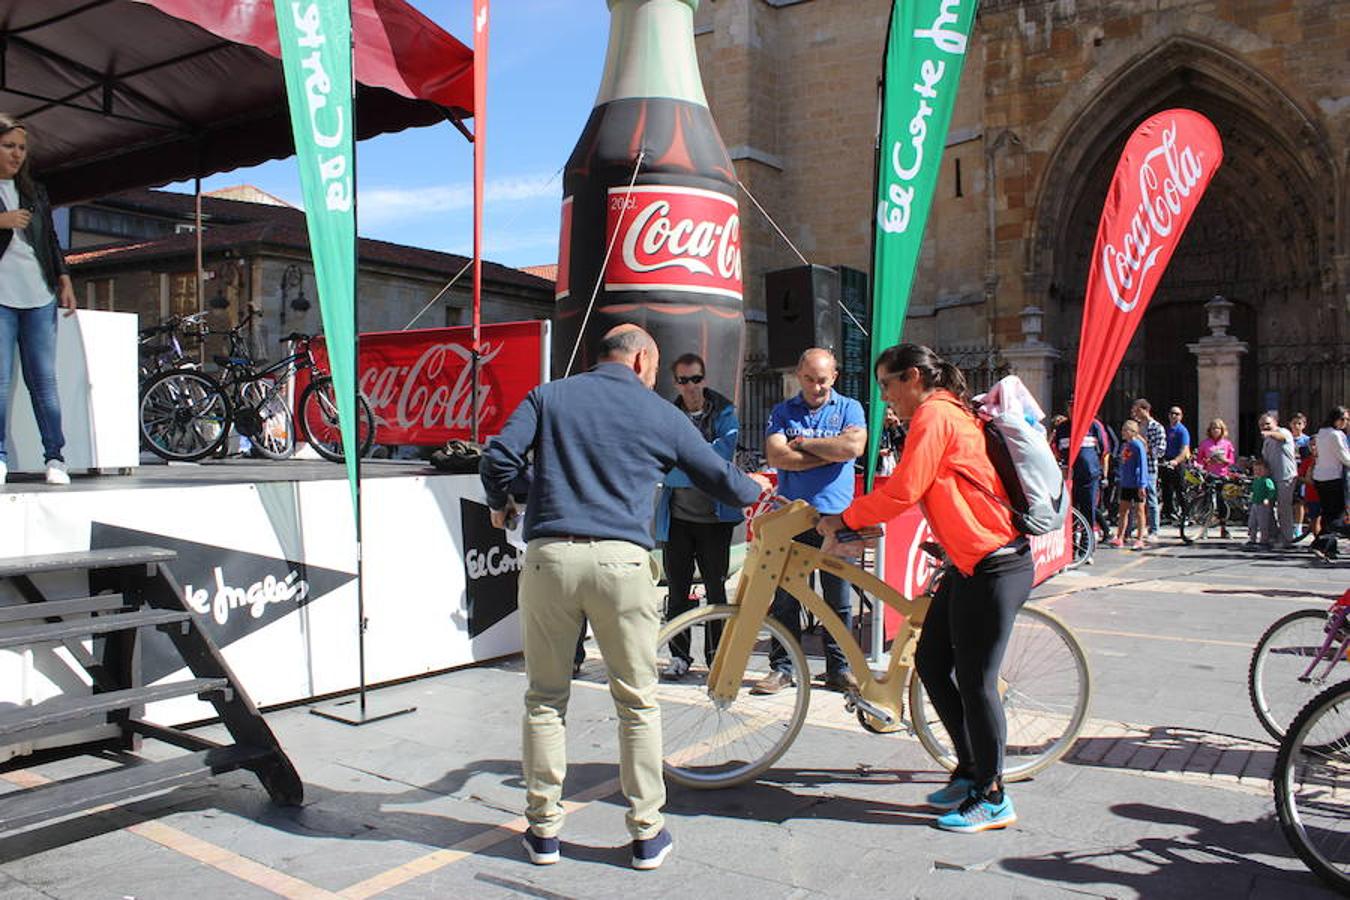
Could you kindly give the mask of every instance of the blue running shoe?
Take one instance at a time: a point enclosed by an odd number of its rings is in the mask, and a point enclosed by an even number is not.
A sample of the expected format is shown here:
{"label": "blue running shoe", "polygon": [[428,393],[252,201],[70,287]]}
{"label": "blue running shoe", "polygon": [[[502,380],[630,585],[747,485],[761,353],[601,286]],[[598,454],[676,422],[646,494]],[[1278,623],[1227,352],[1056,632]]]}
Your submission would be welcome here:
{"label": "blue running shoe", "polygon": [[939,817],[936,824],[941,829],[962,833],[972,833],[1005,828],[1015,823],[1017,818],[1011,799],[1005,790],[1001,802],[995,803],[988,795],[981,793],[972,793],[958,808]]}
{"label": "blue running shoe", "polygon": [[558,837],[539,837],[528,827],[522,836],[522,843],[528,854],[531,863],[535,865],[551,865],[560,861],[560,843]]}
{"label": "blue running shoe", "polygon": [[955,776],[943,787],[927,795],[926,802],[931,806],[948,810],[957,808],[967,799],[975,785],[972,779],[959,776]]}
{"label": "blue running shoe", "polygon": [[632,841],[632,853],[631,864],[634,869],[643,870],[649,870],[659,868],[673,848],[673,840],[665,828],[649,839],[637,839]]}

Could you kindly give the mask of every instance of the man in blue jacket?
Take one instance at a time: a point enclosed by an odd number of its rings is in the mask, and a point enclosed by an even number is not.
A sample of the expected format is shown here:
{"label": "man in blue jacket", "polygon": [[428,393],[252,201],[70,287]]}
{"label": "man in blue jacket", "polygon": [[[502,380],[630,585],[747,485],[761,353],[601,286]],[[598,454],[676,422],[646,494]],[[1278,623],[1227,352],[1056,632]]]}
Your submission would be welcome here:
{"label": "man in blue jacket", "polygon": [[[742,506],[724,504],[694,487],[688,476],[677,468],[668,472],[658,501],[655,539],[664,542],[663,558],[668,584],[667,619],[672,619],[697,605],[690,597],[695,562],[702,577],[709,604],[726,604],[725,583],[730,565],[730,547],[734,529],[743,519]],[[733,460],[740,426],[733,402],[726,397],[702,385],[707,371],[704,361],[698,354],[686,353],[671,366],[678,393],[673,404],[685,414],[721,458]],[[670,641],[673,658],[664,676],[679,680],[688,673],[693,661],[690,649],[690,635],[686,631]],[[708,664],[720,638],[720,623],[710,626],[705,649]]]}
{"label": "man in blue jacket", "polygon": [[673,847],[660,810],[665,800],[656,654],[660,617],[650,557],[652,497],[664,474],[678,466],[695,486],[723,502],[750,505],[771,485],[765,476],[746,476],[715,452],[681,411],[653,393],[660,351],[649,334],[632,324],[612,328],[599,343],[595,370],[536,387],[517,408],[483,455],[480,473],[494,525],[501,528],[516,509],[509,492],[512,481],[533,467],[523,526],[527,546],[518,597],[526,670],[523,764],[529,826],[522,840],[532,862],[543,865],[560,859],[558,835],[563,824],[562,787],[566,772],[565,717],[570,694],[573,651],[583,616],[588,618],[607,668],[619,723],[621,789],[629,805],[627,824],[632,840],[632,865],[640,870],[658,868]]}

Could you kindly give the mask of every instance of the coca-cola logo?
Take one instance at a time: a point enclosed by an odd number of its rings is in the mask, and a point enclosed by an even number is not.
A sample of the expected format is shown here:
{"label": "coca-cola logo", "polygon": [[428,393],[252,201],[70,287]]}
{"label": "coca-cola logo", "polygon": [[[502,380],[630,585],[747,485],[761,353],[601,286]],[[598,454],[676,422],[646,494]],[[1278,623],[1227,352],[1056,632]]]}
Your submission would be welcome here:
{"label": "coca-cola logo", "polygon": [[[377,426],[391,424],[401,429],[468,429],[473,423],[472,354],[470,348],[460,343],[448,342],[428,345],[411,364],[368,365],[361,373],[361,389],[377,419]],[[480,358],[479,423],[487,422],[499,414],[493,399],[491,365],[504,348],[504,342],[483,341]]]}
{"label": "coca-cola logo", "polygon": [[1112,301],[1121,312],[1130,313],[1138,304],[1149,282],[1148,278],[1177,228],[1177,221],[1184,223],[1189,217],[1188,200],[1192,208],[1197,203],[1203,190],[1193,190],[1205,179],[1204,154],[1194,151],[1191,146],[1177,147],[1177,125],[1175,121],[1160,131],[1160,142],[1144,156],[1137,173],[1140,201],[1123,232],[1103,242],[1100,260],[1103,277]]}
{"label": "coca-cola logo", "polygon": [[668,289],[714,293],[739,299],[743,296],[738,206],[733,198],[712,191],[663,185],[611,188],[608,197],[609,232],[618,241],[605,272],[605,290],[645,290]]}

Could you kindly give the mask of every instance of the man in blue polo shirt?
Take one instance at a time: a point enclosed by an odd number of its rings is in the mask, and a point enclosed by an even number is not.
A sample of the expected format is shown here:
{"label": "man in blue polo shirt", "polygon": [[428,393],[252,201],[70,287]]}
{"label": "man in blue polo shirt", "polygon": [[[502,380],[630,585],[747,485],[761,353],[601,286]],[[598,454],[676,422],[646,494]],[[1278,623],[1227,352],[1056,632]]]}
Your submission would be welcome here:
{"label": "man in blue polo shirt", "polygon": [[1169,421],[1166,427],[1166,447],[1159,472],[1160,481],[1159,488],[1162,506],[1162,516],[1165,521],[1175,521],[1179,514],[1179,498],[1181,482],[1181,473],[1179,468],[1191,457],[1191,437],[1188,429],[1183,422],[1183,411],[1180,406],[1172,406],[1169,410]]}
{"label": "man in blue polo shirt", "polygon": [[[774,406],[766,430],[765,452],[768,463],[778,470],[778,491],[784,498],[808,500],[821,514],[839,514],[852,502],[854,494],[854,460],[865,452],[867,438],[865,417],[860,402],[832,391],[838,374],[835,356],[828,349],[810,348],[801,355],[796,371],[801,393]],[[858,690],[858,683],[834,637],[827,632],[823,638],[826,661],[825,687],[845,692]],[[848,584],[834,575],[819,572],[822,598],[841,618],[846,628],[851,627],[852,602]],[[771,672],[751,689],[756,694],[774,694],[793,683],[787,653],[775,642],[771,650]],[[800,640],[800,604],[782,589],[776,594],[771,613]],[[824,538],[812,529],[795,539],[819,548]]]}

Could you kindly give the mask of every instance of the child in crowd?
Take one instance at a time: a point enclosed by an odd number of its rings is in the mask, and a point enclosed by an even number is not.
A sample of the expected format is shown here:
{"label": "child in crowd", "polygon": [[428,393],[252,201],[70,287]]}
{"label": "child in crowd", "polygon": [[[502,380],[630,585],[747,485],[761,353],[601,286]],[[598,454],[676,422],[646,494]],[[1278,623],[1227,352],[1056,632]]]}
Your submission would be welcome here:
{"label": "child in crowd", "polygon": [[1270,549],[1275,538],[1274,519],[1274,505],[1277,495],[1276,487],[1264,461],[1258,458],[1252,461],[1252,470],[1251,499],[1248,523],[1249,538],[1245,548],[1250,549]]}
{"label": "child in crowd", "polygon": [[1308,454],[1300,460],[1298,470],[1298,482],[1302,491],[1302,505],[1305,515],[1305,529],[1296,535],[1296,540],[1309,536],[1316,537],[1320,532],[1320,500],[1312,474],[1312,470],[1316,462],[1315,443]]}
{"label": "child in crowd", "polygon": [[1115,539],[1109,542],[1111,546],[1118,548],[1123,546],[1123,539],[1129,529],[1129,516],[1133,510],[1136,537],[1131,549],[1142,550],[1146,547],[1145,504],[1149,478],[1147,466],[1147,449],[1141,437],[1138,423],[1132,419],[1124,421],[1120,431],[1121,439],[1120,463],[1117,468],[1120,492],[1118,529]]}

